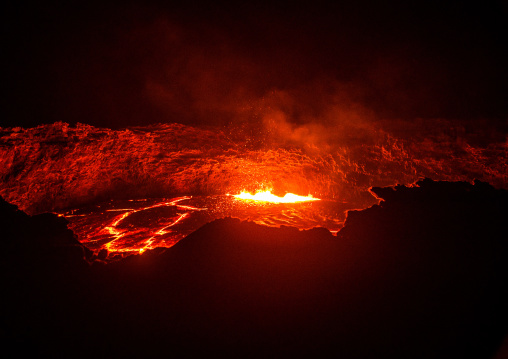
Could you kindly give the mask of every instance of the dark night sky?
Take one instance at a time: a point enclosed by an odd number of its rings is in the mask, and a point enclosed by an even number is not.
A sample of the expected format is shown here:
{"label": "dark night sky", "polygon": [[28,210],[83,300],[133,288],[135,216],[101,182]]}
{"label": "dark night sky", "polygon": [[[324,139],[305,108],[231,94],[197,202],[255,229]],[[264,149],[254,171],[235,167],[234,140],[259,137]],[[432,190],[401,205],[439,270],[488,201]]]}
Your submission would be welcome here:
{"label": "dark night sky", "polygon": [[[195,2],[185,5],[162,1],[107,3],[93,1],[81,4],[47,3],[36,5],[14,2],[3,11],[2,28],[4,36],[2,118],[0,126],[30,126],[58,121],[73,123],[79,122],[114,128],[160,122],[178,122],[194,124],[224,124],[242,117],[252,120],[261,106],[283,106],[294,121],[305,121],[306,116],[319,119],[321,109],[331,102],[339,105],[355,103],[374,113],[376,118],[410,120],[415,118],[486,119],[503,124],[508,116],[508,6],[506,1],[484,1],[468,4],[460,1],[446,2],[419,2],[416,6],[403,2],[340,2],[328,6],[315,1],[297,5],[293,3],[227,5],[215,2]],[[277,97],[266,100],[276,91],[286,99],[277,104]]]}

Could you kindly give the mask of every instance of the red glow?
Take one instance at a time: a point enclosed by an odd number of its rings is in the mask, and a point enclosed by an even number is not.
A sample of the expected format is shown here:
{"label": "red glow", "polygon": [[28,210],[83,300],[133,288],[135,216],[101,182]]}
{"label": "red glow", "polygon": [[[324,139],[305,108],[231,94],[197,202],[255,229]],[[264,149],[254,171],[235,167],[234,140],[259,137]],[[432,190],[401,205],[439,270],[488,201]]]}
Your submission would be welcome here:
{"label": "red glow", "polygon": [[[377,129],[358,141],[342,140],[325,144],[326,149],[299,147],[299,143],[312,134],[303,128],[293,129],[290,138],[294,145],[288,145],[283,131],[274,133],[278,138],[269,138],[269,132],[250,134],[229,134],[220,129],[201,129],[176,124],[127,129],[120,131],[96,128],[80,124],[75,127],[60,123],[27,129],[0,129],[0,195],[23,210],[32,214],[103,202],[108,199],[159,198],[175,194],[214,194],[237,193],[241,190],[251,192],[261,188],[300,194],[312,193],[319,198],[356,202],[355,206],[360,209],[372,203],[368,193],[369,187],[411,183],[422,177],[451,181],[480,179],[501,188],[507,187],[508,143],[494,142],[486,146],[479,146],[457,137],[457,133],[449,130],[449,123],[437,123],[431,127],[435,132],[422,135],[417,131],[402,138]],[[310,137],[315,144],[322,139],[316,134]]]}
{"label": "red glow", "polygon": [[[470,181],[476,178],[500,188],[508,188],[508,143],[496,141],[482,143],[475,138],[468,139],[466,133],[453,128],[448,122],[435,122],[425,134],[416,126],[412,133],[402,131],[399,136],[369,126],[358,140],[340,137],[330,142],[325,128],[308,126],[294,127],[285,117],[277,121],[273,116],[269,131],[249,133],[191,127],[177,124],[165,124],[119,130],[101,129],[79,123],[75,128],[61,122],[27,129],[18,128],[0,129],[0,195],[30,214],[52,211],[64,214],[80,241],[95,252],[105,248],[112,253],[141,253],[151,248],[168,247],[209,221],[227,216],[232,216],[270,226],[291,225],[301,229],[322,226],[333,231],[341,229],[345,210],[369,207],[377,201],[368,192],[369,187],[412,183],[424,176],[435,180]],[[266,192],[258,205],[259,194],[250,194],[260,188],[271,188],[277,193],[311,193],[317,197],[278,197]],[[234,192],[237,196],[223,196]]]}

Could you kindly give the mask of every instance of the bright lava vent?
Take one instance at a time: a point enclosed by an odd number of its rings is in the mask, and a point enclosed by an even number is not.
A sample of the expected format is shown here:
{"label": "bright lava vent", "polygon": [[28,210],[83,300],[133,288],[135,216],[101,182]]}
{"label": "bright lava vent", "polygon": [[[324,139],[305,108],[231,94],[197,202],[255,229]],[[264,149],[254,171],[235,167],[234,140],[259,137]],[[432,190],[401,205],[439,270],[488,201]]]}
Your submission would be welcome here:
{"label": "bright lava vent", "polygon": [[306,196],[301,196],[294,194],[290,193],[286,193],[284,197],[280,197],[273,194],[269,191],[265,191],[263,192],[258,192],[253,195],[247,192],[243,192],[237,195],[234,195],[235,198],[244,200],[248,200],[264,202],[277,203],[295,203],[300,202],[319,201],[320,199],[312,197],[311,195]]}

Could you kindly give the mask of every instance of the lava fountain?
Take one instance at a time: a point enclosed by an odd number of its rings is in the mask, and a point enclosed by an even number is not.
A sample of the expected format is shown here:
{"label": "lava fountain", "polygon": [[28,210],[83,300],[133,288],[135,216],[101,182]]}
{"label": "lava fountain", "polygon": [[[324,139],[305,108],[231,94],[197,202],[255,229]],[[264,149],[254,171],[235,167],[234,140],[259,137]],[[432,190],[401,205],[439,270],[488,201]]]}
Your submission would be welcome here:
{"label": "lava fountain", "polygon": [[315,201],[319,201],[320,199],[312,197],[312,194],[305,197],[291,193],[287,193],[282,197],[277,196],[271,193],[271,189],[267,191],[257,191],[254,195],[244,191],[237,195],[234,195],[235,198],[243,200],[247,200],[263,202],[276,203],[293,203]]}

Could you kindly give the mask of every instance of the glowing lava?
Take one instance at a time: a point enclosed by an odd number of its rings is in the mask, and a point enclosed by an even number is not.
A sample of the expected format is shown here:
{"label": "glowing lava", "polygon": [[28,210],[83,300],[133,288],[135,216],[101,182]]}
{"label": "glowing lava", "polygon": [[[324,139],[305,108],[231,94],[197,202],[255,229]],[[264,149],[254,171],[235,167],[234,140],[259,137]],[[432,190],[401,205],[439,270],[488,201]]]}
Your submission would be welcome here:
{"label": "glowing lava", "polygon": [[[169,247],[181,238],[183,234],[173,232],[172,227],[177,226],[193,212],[207,210],[203,208],[180,204],[180,202],[190,200],[190,195],[169,200],[156,201],[150,205],[140,206],[133,202],[133,208],[112,208],[96,213],[74,215],[70,213],[64,215],[71,223],[70,227],[77,232],[81,242],[93,250],[105,249],[116,254],[125,253],[142,253],[148,249],[153,249],[157,247]],[[166,215],[150,213],[150,211],[166,208]],[[108,220],[110,212],[123,212]],[[141,215],[132,224],[132,217]],[[80,226],[80,218],[85,220]],[[88,216],[93,220],[86,220]],[[143,225],[143,217],[145,222]]]}
{"label": "glowing lava", "polygon": [[237,195],[234,195],[235,198],[245,200],[259,201],[263,202],[278,203],[295,203],[300,202],[319,201],[320,199],[312,197],[311,194],[305,197],[290,193],[286,193],[284,197],[280,197],[275,195],[270,192],[272,191],[266,191],[262,192],[260,191],[253,195],[247,192],[243,192]]}
{"label": "glowing lava", "polygon": [[[232,195],[215,195],[213,196],[185,196],[173,198],[154,198],[123,200],[112,200],[94,205],[72,209],[59,214],[68,220],[68,226],[76,235],[79,241],[103,260],[113,261],[132,254],[140,254],[155,248],[168,248],[206,224],[220,218],[232,217],[270,227],[291,226],[302,230],[318,227],[325,227],[335,234],[343,225],[346,210],[353,209],[348,203],[325,199],[293,204],[279,204],[281,197],[277,197],[277,203],[261,202],[236,198]],[[306,199],[313,197],[300,197]]]}

